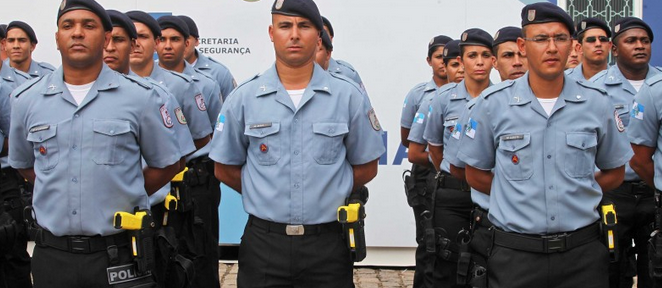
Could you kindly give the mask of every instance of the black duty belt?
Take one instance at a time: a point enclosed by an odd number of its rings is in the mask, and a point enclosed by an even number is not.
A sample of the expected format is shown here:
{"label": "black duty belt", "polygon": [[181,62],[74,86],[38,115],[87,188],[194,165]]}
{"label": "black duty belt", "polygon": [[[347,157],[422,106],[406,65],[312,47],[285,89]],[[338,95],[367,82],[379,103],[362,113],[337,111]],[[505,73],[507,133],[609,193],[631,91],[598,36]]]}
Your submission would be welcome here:
{"label": "black duty belt", "polygon": [[597,222],[573,232],[539,236],[535,235],[528,235],[506,232],[498,229],[494,229],[494,244],[504,247],[517,250],[536,253],[543,253],[547,254],[567,251],[577,247],[599,239],[600,235],[599,223]]}
{"label": "black duty belt", "polygon": [[482,207],[476,206],[472,212],[472,220],[481,227],[489,228],[493,226],[491,222],[488,218],[488,211],[481,208]]}
{"label": "black duty belt", "polygon": [[60,250],[78,254],[89,254],[108,250],[109,242],[118,247],[129,246],[129,239],[125,232],[107,236],[54,236],[51,232],[44,229],[39,229],[35,241],[37,245],[48,246]]}
{"label": "black duty belt", "polygon": [[268,232],[273,232],[279,234],[291,236],[313,235],[327,233],[342,233],[342,228],[340,222],[333,222],[311,225],[295,225],[279,223],[261,219],[250,214],[248,221],[249,225],[257,227],[267,231]]}
{"label": "black duty belt", "polygon": [[621,191],[629,194],[638,195],[649,196],[653,196],[654,190],[643,181],[639,180],[635,181],[624,181],[619,187],[614,190]]}
{"label": "black duty belt", "polygon": [[443,188],[460,190],[465,192],[469,192],[470,188],[469,184],[465,181],[460,180],[453,176],[449,173],[442,171],[441,176],[439,180],[439,187]]}

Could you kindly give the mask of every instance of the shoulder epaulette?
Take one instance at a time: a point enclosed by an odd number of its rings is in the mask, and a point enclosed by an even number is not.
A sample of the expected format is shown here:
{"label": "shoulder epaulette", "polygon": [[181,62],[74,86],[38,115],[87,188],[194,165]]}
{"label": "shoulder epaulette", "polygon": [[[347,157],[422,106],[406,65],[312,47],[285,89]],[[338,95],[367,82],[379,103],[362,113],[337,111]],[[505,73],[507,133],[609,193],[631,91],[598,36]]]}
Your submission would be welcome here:
{"label": "shoulder epaulette", "polygon": [[650,86],[651,86],[656,83],[661,81],[662,79],[662,74],[658,74],[656,75],[651,77],[645,80],[645,83]]}
{"label": "shoulder epaulette", "polygon": [[587,88],[598,91],[599,92],[602,94],[607,95],[607,91],[598,86],[594,83],[589,81],[578,80],[577,83],[581,86],[585,88]]}
{"label": "shoulder epaulette", "polygon": [[121,74],[123,73],[117,73],[123,76],[127,79],[137,84],[146,89],[152,89],[153,87],[152,83],[145,79],[144,78],[131,75]]}
{"label": "shoulder epaulette", "polygon": [[662,67],[657,66],[653,66],[653,68],[661,72],[662,72]]}
{"label": "shoulder epaulette", "polygon": [[164,69],[165,71],[181,78],[188,82],[192,82],[194,80],[191,77],[191,76],[181,73],[180,73],[173,71]]}
{"label": "shoulder epaulette", "polygon": [[488,87],[480,94],[482,94],[484,98],[486,98],[493,94],[497,92],[505,89],[512,86],[515,82],[512,80],[506,80]]}
{"label": "shoulder epaulette", "polygon": [[193,68],[195,71],[209,79],[214,81],[215,83],[216,81],[216,79],[214,78],[209,74],[194,67]]}
{"label": "shoulder epaulette", "polygon": [[235,90],[244,85],[260,77],[261,75],[261,73],[259,73],[255,75],[254,76],[249,78],[243,82],[242,82],[238,85],[237,86],[235,89]]}
{"label": "shoulder epaulette", "polygon": [[336,61],[338,64],[347,68],[354,72],[356,72],[355,68],[350,64],[348,62],[341,60],[337,60],[336,58]]}
{"label": "shoulder epaulette", "polygon": [[39,78],[34,78],[27,81],[20,85],[11,93],[12,97],[16,97],[17,98],[23,93],[46,77],[37,77]]}
{"label": "shoulder epaulette", "polygon": [[448,83],[438,88],[438,94],[441,94],[446,92],[452,89],[457,87],[457,83],[451,82],[453,83]]}
{"label": "shoulder epaulette", "polygon": [[361,87],[361,86],[346,76],[336,73],[327,73],[330,75],[335,78],[342,80],[349,83],[353,86],[357,88],[362,94],[364,90]]}
{"label": "shoulder epaulette", "polygon": [[43,62],[38,62],[37,65],[43,68],[51,71],[55,71],[56,68],[50,64]]}
{"label": "shoulder epaulette", "polygon": [[589,79],[588,81],[592,82],[596,82],[597,81],[601,78],[602,78],[607,75],[608,69],[607,69],[599,72]]}

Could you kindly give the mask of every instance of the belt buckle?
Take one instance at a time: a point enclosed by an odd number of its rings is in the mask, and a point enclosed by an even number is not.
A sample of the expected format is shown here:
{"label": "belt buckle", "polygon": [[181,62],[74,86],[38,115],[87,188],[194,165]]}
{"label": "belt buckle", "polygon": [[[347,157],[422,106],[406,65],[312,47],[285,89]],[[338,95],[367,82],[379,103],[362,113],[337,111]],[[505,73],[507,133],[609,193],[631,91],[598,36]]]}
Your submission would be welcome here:
{"label": "belt buckle", "polygon": [[304,235],[304,226],[302,225],[287,225],[286,228],[286,235],[291,236],[299,236]]}
{"label": "belt buckle", "polygon": [[89,253],[91,249],[90,244],[90,238],[88,237],[70,237],[68,238],[69,246],[69,250],[73,253]]}
{"label": "belt buckle", "polygon": [[566,240],[568,235],[566,233],[562,233],[564,234],[560,234],[551,236],[543,236],[544,241],[545,245],[545,251],[548,252],[562,252],[566,250]]}

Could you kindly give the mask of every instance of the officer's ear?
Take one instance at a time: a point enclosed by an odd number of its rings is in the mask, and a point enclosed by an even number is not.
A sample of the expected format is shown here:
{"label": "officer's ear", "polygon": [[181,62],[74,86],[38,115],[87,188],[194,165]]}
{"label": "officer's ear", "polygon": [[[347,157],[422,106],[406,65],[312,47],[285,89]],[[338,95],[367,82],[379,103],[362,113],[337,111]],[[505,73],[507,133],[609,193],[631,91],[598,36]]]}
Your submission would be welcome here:
{"label": "officer's ear", "polygon": [[518,37],[517,42],[518,49],[522,56],[525,57],[526,57],[525,45],[526,41],[521,37]]}
{"label": "officer's ear", "polygon": [[613,42],[611,48],[612,54],[614,57],[618,57],[618,52],[617,45],[614,43]]}
{"label": "officer's ear", "polygon": [[190,38],[186,38],[185,43],[185,47],[188,48],[189,47],[191,43],[189,39]]}
{"label": "officer's ear", "polygon": [[132,39],[130,40],[131,46],[131,51],[134,51],[136,49],[137,45],[137,39]]}
{"label": "officer's ear", "polygon": [[104,46],[102,47],[107,47],[111,40],[112,34],[110,31],[106,31],[104,34],[105,39]]}
{"label": "officer's ear", "polygon": [[273,43],[273,25],[269,25],[268,31],[271,43],[272,41]]}
{"label": "officer's ear", "polygon": [[32,43],[31,41],[31,46],[30,51],[31,53],[36,49],[37,43]]}

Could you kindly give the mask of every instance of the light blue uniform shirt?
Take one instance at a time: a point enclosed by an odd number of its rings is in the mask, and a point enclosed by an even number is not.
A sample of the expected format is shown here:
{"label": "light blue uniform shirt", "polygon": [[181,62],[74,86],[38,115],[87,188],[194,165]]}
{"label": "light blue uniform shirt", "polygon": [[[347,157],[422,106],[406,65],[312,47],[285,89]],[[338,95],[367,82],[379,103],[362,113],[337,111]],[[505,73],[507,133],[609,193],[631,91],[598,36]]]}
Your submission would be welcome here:
{"label": "light blue uniform shirt", "polygon": [[26,73],[18,74],[22,72],[16,70],[12,68],[8,65],[3,63],[4,64],[0,68],[0,77],[4,83],[9,84],[10,88],[14,89],[23,84],[26,80],[31,78]]}
{"label": "light blue uniform shirt", "polygon": [[362,80],[358,73],[352,65],[342,60],[337,60],[330,58],[328,67],[327,71],[334,73],[343,75],[343,76],[347,77],[359,85],[365,92],[365,88]]}
{"label": "light blue uniform shirt", "polygon": [[[169,91],[176,99],[180,106],[191,135],[195,140],[203,138],[212,133],[213,129],[210,127],[206,111],[206,106],[204,97],[188,75],[166,70],[155,64],[149,79],[150,78],[167,87]],[[179,115],[178,110],[174,114]]]}
{"label": "light blue uniform shirt", "polygon": [[[637,92],[627,79],[623,75],[616,64],[608,69],[599,73],[592,77],[590,81],[607,92],[625,127],[628,127],[630,122],[630,113],[635,95]],[[626,166],[625,177],[625,181],[632,181],[639,180],[640,178],[627,162]],[[649,66],[649,70],[646,77],[648,79],[660,73],[660,71],[653,66]]]}
{"label": "light blue uniform shirt", "polygon": [[[449,138],[446,140],[444,148],[443,159],[455,167],[464,168],[466,164],[456,157],[460,147],[460,141],[464,134],[463,125],[467,122],[470,117],[471,111],[477,101],[482,95],[471,99],[466,104],[466,108],[462,113],[453,130]],[[483,193],[471,188],[471,198],[473,203],[485,210],[489,210],[489,195]],[[489,93],[491,88],[487,88],[483,93]]]}
{"label": "light blue uniform shirt", "polygon": [[209,157],[215,161],[228,165],[242,165],[242,195],[244,208],[247,213],[263,219],[281,223],[298,224],[316,224],[336,221],[337,209],[351,192],[353,185],[353,165],[362,165],[378,158],[386,151],[382,139],[382,129],[368,100],[357,85],[347,78],[324,71],[319,65],[315,64],[312,77],[297,109],[279,79],[275,66],[236,88],[223,106],[212,142],[212,147]]}
{"label": "light blue uniform shirt", "polygon": [[565,71],[565,75],[571,79],[587,81],[583,75],[582,67],[582,63],[580,63],[580,64],[573,68],[567,69]]}
{"label": "light blue uniform shirt", "polygon": [[4,139],[8,136],[9,132],[10,124],[10,115],[11,111],[10,102],[10,94],[12,90],[7,83],[0,82],[0,150],[4,149]]}
{"label": "light blue uniform shirt", "polygon": [[[23,72],[24,73],[28,75],[32,78],[36,78],[52,73],[56,68],[50,64],[49,64],[45,62],[39,62],[32,60],[29,68],[27,73]],[[9,59],[5,59],[4,64],[5,65],[9,66]]]}
{"label": "light blue uniform shirt", "polygon": [[134,207],[149,208],[148,196],[144,188],[144,180],[141,162],[142,156],[150,167],[163,168],[176,163],[181,157],[172,127],[175,120],[162,111],[166,106],[148,81],[114,72],[104,64],[100,74],[82,103],[78,106],[64,83],[63,72],[61,68],[20,90],[14,91],[10,135],[9,163],[16,169],[34,168],[35,177],[33,205],[37,223],[57,236],[70,235],[109,235],[122,232],[112,226],[115,211],[133,212]]}
{"label": "light blue uniform shirt", "polygon": [[425,94],[429,92],[433,91],[437,89],[436,83],[432,79],[428,82],[420,83],[413,87],[408,93],[405,98],[403,106],[401,115],[400,126],[404,128],[411,129],[412,125],[412,120],[415,116],[420,107]]}
{"label": "light blue uniform shirt", "polygon": [[[218,83],[210,76],[194,68],[191,64],[185,63],[184,73],[192,78],[195,84],[202,93],[204,97],[209,124],[212,129],[215,125],[222,106],[222,97]],[[209,155],[210,143],[209,143],[191,155],[188,156],[186,160],[188,161],[199,157]]]}
{"label": "light blue uniform shirt", "polygon": [[419,106],[417,111],[415,111],[413,118],[412,116],[410,131],[408,138],[409,141],[425,145],[427,146],[427,141],[425,141],[423,137],[426,125],[426,120],[428,116],[429,109],[431,100],[438,95],[436,87],[435,89],[428,92],[424,93],[423,97],[420,102],[417,106]]}
{"label": "light blue uniform shirt", "polygon": [[221,92],[222,100],[223,102],[231,92],[237,85],[236,81],[230,71],[226,66],[219,62],[215,60],[200,53],[196,49],[195,53],[198,58],[195,63],[194,67],[199,70],[213,77],[214,80],[219,84]]}
{"label": "light blue uniform shirt", "polygon": [[630,113],[630,124],[628,128],[629,141],[633,144],[656,148],[653,156],[654,168],[654,184],[657,189],[662,189],[662,114],[662,98],[660,98],[662,91],[662,74],[659,74],[646,80],[644,84],[634,98],[634,103]]}
{"label": "light blue uniform shirt", "polygon": [[549,234],[573,231],[596,222],[599,218],[597,209],[603,194],[594,176],[594,166],[603,169],[613,169],[623,166],[633,155],[617,113],[605,92],[590,83],[564,78],[564,87],[549,117],[529,87],[527,74],[513,81],[502,82],[478,99],[464,130],[458,155],[459,160],[477,169],[488,170],[494,169],[494,177],[491,187],[489,218],[495,226],[509,232],[532,234]]}

